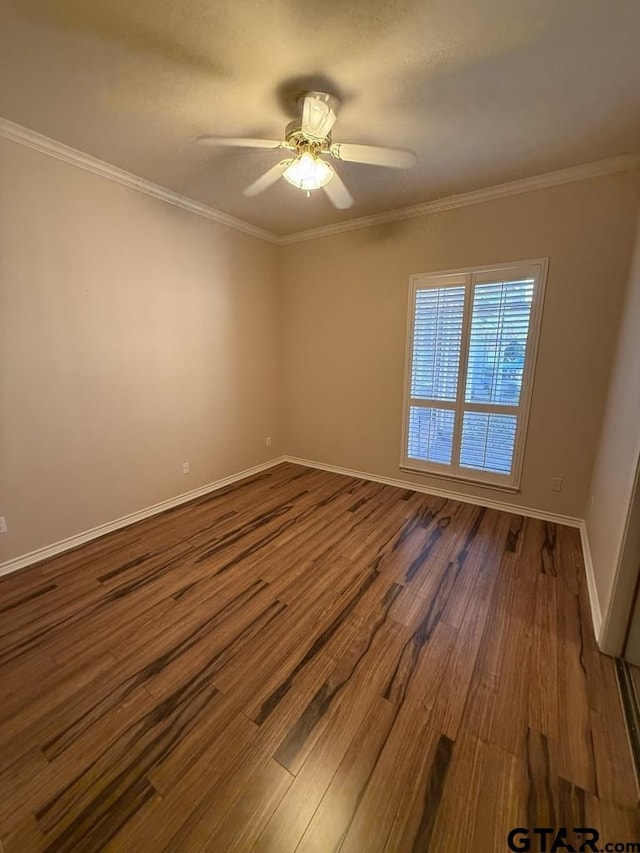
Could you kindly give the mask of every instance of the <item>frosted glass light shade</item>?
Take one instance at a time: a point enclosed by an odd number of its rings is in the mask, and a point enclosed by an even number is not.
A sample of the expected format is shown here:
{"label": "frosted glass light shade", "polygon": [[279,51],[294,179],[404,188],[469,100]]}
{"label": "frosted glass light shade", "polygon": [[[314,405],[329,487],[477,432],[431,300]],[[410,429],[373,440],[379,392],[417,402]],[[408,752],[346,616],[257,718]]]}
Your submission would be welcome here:
{"label": "frosted glass light shade", "polygon": [[334,173],[330,166],[322,159],[314,157],[311,153],[305,152],[294,160],[285,171],[283,175],[286,180],[292,185],[304,190],[314,190],[324,186],[333,178]]}

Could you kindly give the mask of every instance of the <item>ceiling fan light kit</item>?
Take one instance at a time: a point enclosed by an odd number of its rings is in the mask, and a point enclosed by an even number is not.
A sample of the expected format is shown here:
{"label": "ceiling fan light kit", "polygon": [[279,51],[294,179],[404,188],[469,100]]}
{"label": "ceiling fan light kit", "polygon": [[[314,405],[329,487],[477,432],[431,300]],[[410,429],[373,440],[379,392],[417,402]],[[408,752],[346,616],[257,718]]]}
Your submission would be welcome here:
{"label": "ceiling fan light kit", "polygon": [[284,141],[228,137],[205,136],[199,137],[198,141],[218,146],[260,148],[273,150],[284,149],[295,155],[273,166],[244,190],[244,195],[250,197],[261,193],[282,177],[290,184],[306,192],[309,197],[311,191],[322,188],[335,208],[344,209],[353,205],[353,199],[340,177],[323,156],[328,156],[338,160],[354,163],[404,169],[413,166],[416,161],[416,154],[410,150],[348,143],[332,143],[331,132],[336,121],[339,102],[333,95],[321,92],[310,92],[300,99],[300,116],[287,126]]}
{"label": "ceiling fan light kit", "polygon": [[305,151],[292,161],[283,173],[283,177],[292,185],[307,192],[324,187],[334,176],[334,172],[330,165],[318,156],[314,156],[311,152]]}

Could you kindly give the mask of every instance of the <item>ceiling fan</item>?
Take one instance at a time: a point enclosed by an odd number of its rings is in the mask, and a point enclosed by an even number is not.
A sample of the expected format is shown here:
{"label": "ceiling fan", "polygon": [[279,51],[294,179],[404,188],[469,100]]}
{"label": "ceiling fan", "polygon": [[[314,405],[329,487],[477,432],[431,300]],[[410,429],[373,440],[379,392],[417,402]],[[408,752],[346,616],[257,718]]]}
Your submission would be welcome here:
{"label": "ceiling fan", "polygon": [[310,92],[299,99],[299,116],[286,126],[284,141],[207,135],[198,137],[198,141],[215,146],[240,147],[277,150],[282,148],[288,152],[287,157],[269,169],[243,191],[245,196],[255,196],[267,189],[282,177],[294,186],[303,190],[309,195],[311,191],[322,188],[333,205],[340,210],[353,206],[354,200],[344,183],[333,167],[324,157],[329,157],[347,162],[404,169],[413,166],[416,161],[415,152],[406,149],[382,147],[348,143],[333,143],[331,133],[336,120],[339,103],[337,98],[325,92]]}

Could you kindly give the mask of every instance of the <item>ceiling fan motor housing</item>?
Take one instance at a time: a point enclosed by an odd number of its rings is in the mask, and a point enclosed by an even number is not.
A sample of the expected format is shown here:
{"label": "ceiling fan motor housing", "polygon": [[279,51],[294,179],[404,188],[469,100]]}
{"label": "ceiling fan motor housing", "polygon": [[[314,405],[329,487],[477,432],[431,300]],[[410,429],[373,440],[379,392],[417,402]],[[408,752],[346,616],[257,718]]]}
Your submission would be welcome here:
{"label": "ceiling fan motor housing", "polygon": [[299,152],[308,151],[311,153],[327,152],[331,143],[331,133],[321,139],[312,137],[303,131],[301,118],[297,118],[292,121],[286,126],[285,133],[285,139],[287,144],[295,149]]}
{"label": "ceiling fan motor housing", "polygon": [[326,160],[324,155],[342,161],[397,168],[410,168],[416,161],[415,153],[409,150],[349,143],[332,143],[332,133],[341,100],[327,93],[314,91],[302,95],[298,101],[298,116],[285,128],[285,140],[206,136],[200,137],[201,141],[216,145],[271,149],[275,151],[284,149],[290,152],[289,156],[274,165],[243,191],[246,196],[254,196],[266,190],[281,177],[293,185],[310,194],[311,190],[323,188],[332,204],[339,209],[345,209],[353,205],[353,198],[340,177]]}

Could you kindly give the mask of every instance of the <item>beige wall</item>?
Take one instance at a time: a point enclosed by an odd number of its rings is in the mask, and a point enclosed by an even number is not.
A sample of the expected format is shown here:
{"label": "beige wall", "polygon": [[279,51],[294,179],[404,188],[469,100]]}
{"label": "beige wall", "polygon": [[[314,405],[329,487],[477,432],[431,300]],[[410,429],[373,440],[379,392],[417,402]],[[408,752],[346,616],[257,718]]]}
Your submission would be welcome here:
{"label": "beige wall", "polygon": [[[9,533],[0,536],[0,563],[265,461],[282,453],[277,408],[277,308],[278,248],[15,144],[0,140],[0,514],[6,517]],[[190,461],[192,474],[181,473],[184,460]],[[264,447],[267,434],[273,436],[272,448]]]}
{"label": "beige wall", "polygon": [[[551,512],[583,518],[629,264],[638,202],[638,174],[619,174],[543,190],[437,214],[289,245],[284,248],[282,306],[285,447],[288,454],[324,463],[504,501]],[[403,474],[399,469],[408,279],[410,274],[548,256],[550,265],[521,489],[513,498],[506,493],[427,476]],[[561,494],[550,491],[552,476],[565,478]]]}
{"label": "beige wall", "polygon": [[[571,516],[584,516],[629,266],[638,206],[638,174],[615,175],[280,248],[229,229],[18,145],[0,140],[0,515],[5,515],[10,532],[0,537],[0,563],[284,454]],[[551,259],[521,493],[517,495],[401,472],[399,463],[408,276],[413,273],[542,257]],[[612,527],[590,517],[596,562],[606,567]],[[612,584],[604,568],[598,582],[603,604]],[[563,492],[550,492],[551,476],[565,477]],[[616,488],[609,481],[599,484],[596,470],[595,494]],[[184,460],[191,462],[192,474],[182,475]]]}
{"label": "beige wall", "polygon": [[[598,600],[604,623],[604,648],[612,654],[620,655],[640,563],[640,494],[636,496],[635,513],[630,516],[635,478],[640,457],[640,226],[639,222],[636,245],[620,327],[617,347],[586,513],[586,522]],[[628,519],[632,522],[626,549],[622,547]],[[615,585],[615,604],[612,599]]]}

